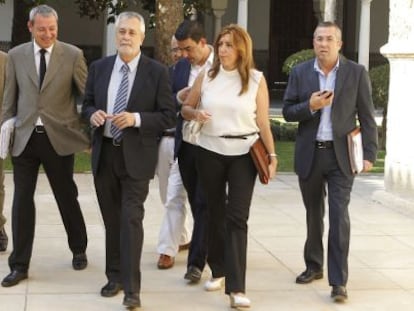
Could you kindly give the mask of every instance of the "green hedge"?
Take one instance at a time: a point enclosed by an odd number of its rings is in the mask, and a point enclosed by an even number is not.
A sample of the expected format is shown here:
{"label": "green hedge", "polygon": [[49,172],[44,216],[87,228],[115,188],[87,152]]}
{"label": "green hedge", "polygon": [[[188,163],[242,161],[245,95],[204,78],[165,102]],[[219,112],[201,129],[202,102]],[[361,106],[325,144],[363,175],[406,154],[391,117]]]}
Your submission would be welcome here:
{"label": "green hedge", "polygon": [[374,67],[369,71],[369,75],[371,80],[372,88],[372,93],[373,101],[376,107],[386,108],[388,101],[389,79],[389,73],[390,69],[389,64],[385,64],[378,66]]}

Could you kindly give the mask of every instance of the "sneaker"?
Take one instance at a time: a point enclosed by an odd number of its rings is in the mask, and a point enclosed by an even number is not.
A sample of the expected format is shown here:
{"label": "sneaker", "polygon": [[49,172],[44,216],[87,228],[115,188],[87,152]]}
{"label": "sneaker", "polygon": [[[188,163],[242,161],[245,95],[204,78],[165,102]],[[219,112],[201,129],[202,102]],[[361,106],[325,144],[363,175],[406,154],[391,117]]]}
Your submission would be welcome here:
{"label": "sneaker", "polygon": [[204,286],[205,290],[208,291],[216,291],[221,289],[223,285],[224,281],[224,277],[220,277],[218,278],[212,278],[205,283]]}

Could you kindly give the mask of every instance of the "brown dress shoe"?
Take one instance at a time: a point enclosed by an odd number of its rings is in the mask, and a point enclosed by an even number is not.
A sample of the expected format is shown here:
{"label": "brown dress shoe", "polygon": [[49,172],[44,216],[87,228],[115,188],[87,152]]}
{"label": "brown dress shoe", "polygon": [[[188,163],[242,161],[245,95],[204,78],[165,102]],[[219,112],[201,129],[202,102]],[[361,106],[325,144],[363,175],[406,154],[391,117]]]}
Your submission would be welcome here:
{"label": "brown dress shoe", "polygon": [[157,265],[158,269],[169,269],[173,267],[174,265],[174,257],[163,254],[161,254],[158,261]]}
{"label": "brown dress shoe", "polygon": [[179,252],[182,251],[188,250],[190,247],[191,242],[188,242],[188,243],[180,245],[179,246],[178,250]]}

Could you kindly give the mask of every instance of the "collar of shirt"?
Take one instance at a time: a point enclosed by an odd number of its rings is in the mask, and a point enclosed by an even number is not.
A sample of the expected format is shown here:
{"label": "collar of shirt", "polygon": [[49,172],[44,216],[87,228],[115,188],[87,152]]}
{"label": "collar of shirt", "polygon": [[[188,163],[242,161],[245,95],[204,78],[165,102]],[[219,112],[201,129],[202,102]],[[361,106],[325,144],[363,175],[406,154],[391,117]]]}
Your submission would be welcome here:
{"label": "collar of shirt", "polygon": [[[36,55],[40,55],[40,50],[43,49],[43,48],[39,46],[36,42],[37,41],[33,41],[34,47],[34,54]],[[49,54],[49,56],[52,52],[54,45],[54,44],[47,48],[44,48],[47,52],[45,56]]]}
{"label": "collar of shirt", "polygon": [[[320,67],[318,62],[317,59],[318,58],[315,58],[314,63],[314,70],[319,73],[323,75],[325,75]],[[339,67],[339,56],[335,66],[334,67],[331,71],[331,72],[333,71],[337,71]]]}
{"label": "collar of shirt", "polygon": [[120,72],[122,66],[125,64],[129,67],[129,72],[131,73],[136,71],[140,58],[141,54],[140,52],[136,57],[133,58],[130,62],[126,63],[121,59],[119,55],[117,55],[114,66],[114,70],[117,72]]}
{"label": "collar of shirt", "polygon": [[191,65],[191,70],[194,71],[200,72],[202,69],[207,68],[211,68],[212,65],[214,60],[214,50],[212,46],[210,45],[208,45],[209,49],[210,49],[210,53],[207,59],[203,65]]}

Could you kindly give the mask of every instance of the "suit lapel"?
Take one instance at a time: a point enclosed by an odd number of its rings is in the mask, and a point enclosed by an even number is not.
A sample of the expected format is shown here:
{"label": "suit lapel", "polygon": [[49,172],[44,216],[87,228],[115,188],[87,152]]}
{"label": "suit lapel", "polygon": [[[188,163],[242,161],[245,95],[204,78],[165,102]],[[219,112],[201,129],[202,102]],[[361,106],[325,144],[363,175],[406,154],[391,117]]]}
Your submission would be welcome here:
{"label": "suit lapel", "polygon": [[39,85],[39,77],[36,68],[34,53],[34,47],[33,42],[27,43],[27,47],[24,53],[25,53],[25,67],[28,71],[28,75],[36,86],[38,87]]}
{"label": "suit lapel", "polygon": [[336,76],[334,95],[334,99],[332,104],[332,108],[331,117],[333,121],[336,115],[336,113],[335,112],[337,108],[338,102],[335,98],[346,98],[346,96],[344,97],[340,95],[347,78],[348,74],[348,66],[346,66],[346,59],[341,56],[340,60],[339,65]]}
{"label": "suit lapel", "polygon": [[346,64],[346,60],[342,57],[340,58],[339,67],[337,71],[335,86],[335,94],[337,94],[339,95],[342,89],[345,82],[346,78],[348,74],[347,70],[348,66],[344,65]]}
{"label": "suit lapel", "polygon": [[148,58],[144,55],[142,53],[137,67],[137,70],[133,85],[131,91],[130,97],[129,98],[127,107],[129,108],[133,103],[132,99],[137,98],[137,95],[143,87],[144,83],[144,81],[143,77],[147,77],[149,73]]}
{"label": "suit lapel", "polygon": [[115,55],[108,57],[106,66],[104,66],[104,69],[102,75],[102,86],[102,90],[106,90],[102,92],[101,93],[103,97],[102,102],[104,106],[102,109],[107,112],[108,93],[107,89],[108,90],[111,77],[116,57],[116,55]]}
{"label": "suit lapel", "polygon": [[307,77],[308,80],[307,83],[308,84],[310,88],[310,92],[312,93],[320,90],[319,79],[318,73],[314,68],[314,61],[312,61],[308,64],[310,68],[307,68],[306,71],[307,72],[309,73]]}

